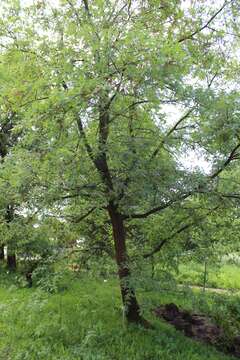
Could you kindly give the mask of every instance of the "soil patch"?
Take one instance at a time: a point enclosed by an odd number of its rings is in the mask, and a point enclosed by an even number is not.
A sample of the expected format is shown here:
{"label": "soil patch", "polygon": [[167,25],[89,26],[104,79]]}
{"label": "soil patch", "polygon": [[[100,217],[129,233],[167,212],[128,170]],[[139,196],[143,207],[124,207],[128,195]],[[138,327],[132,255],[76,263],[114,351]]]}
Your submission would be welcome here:
{"label": "soil patch", "polygon": [[156,316],[163,319],[174,326],[176,329],[181,331],[187,336],[195,339],[215,346],[217,349],[240,358],[240,335],[230,340],[226,341],[226,337],[222,328],[212,322],[206,315],[194,313],[188,312],[190,311],[180,309],[176,304],[170,303],[153,309]]}

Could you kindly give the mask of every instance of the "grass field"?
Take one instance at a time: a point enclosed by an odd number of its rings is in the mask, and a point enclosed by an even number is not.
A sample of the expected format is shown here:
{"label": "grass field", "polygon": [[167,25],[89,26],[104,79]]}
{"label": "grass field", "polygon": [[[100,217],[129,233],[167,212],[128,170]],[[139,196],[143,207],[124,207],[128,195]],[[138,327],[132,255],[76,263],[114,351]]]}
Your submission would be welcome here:
{"label": "grass field", "polygon": [[[207,269],[207,284],[206,282],[207,287],[219,288],[226,289],[240,289],[240,265],[224,264],[220,267],[208,266]],[[180,283],[191,285],[197,285],[202,286],[204,281],[203,282],[204,274],[204,265],[192,262],[191,263],[185,264],[180,265],[179,272],[177,279]]]}
{"label": "grass field", "polygon": [[154,330],[147,330],[133,325],[127,327],[123,319],[118,287],[115,280],[106,281],[81,278],[73,280],[69,286],[68,290],[57,294],[51,294],[35,289],[20,289],[14,286],[0,288],[0,359],[5,360],[149,360],[227,360],[232,358],[216,351],[213,347],[202,344],[188,338],[169,325],[153,317],[150,308],[161,303],[174,302],[186,308],[203,310],[210,313],[219,306],[223,306],[223,302],[214,305],[215,299],[191,295],[187,296],[183,293],[168,294],[160,291],[148,292],[142,292],[139,296],[145,312],[145,316],[154,324]]}

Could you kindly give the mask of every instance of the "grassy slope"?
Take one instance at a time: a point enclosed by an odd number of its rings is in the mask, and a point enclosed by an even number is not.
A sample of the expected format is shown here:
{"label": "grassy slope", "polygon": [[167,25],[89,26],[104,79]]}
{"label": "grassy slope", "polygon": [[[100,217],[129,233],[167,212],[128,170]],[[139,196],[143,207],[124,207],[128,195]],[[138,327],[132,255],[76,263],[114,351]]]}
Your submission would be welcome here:
{"label": "grassy slope", "polygon": [[[240,289],[240,266],[235,265],[225,264],[219,268],[215,267],[208,267],[208,273],[207,286],[210,287],[220,288],[227,289]],[[185,284],[197,285],[202,286],[203,284],[203,265],[195,263],[191,263],[186,265],[182,264],[180,267],[180,272],[178,276],[178,281]]]}
{"label": "grassy slope", "polygon": [[[13,287],[9,289],[0,288],[0,359],[9,360],[79,360],[155,360],[159,359],[168,360],[226,360],[231,358],[219,353],[211,347],[203,345],[185,337],[170,326],[152,317],[150,313],[146,314],[155,326],[155,330],[146,330],[132,326],[126,328],[122,318],[118,288],[115,282],[111,281],[78,280],[71,285],[69,290],[61,294],[53,295],[48,295],[37,290],[19,289]],[[142,294],[142,300],[151,297],[154,303],[177,301],[176,297],[156,292],[154,294],[148,293]],[[191,301],[181,296],[177,302],[186,307],[192,307]]]}

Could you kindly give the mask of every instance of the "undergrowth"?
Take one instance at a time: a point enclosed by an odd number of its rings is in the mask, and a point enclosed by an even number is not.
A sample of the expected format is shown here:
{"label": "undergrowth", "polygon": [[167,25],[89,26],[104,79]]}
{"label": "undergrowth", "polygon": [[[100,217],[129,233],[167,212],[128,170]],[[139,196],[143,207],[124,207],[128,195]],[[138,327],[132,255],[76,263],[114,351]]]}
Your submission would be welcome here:
{"label": "undergrowth", "polygon": [[183,292],[179,293],[168,293],[158,290],[146,292],[142,291],[139,295],[140,301],[144,310],[144,316],[149,319],[154,326],[154,330],[146,330],[135,325],[127,326],[123,318],[119,292],[116,280],[90,279],[82,276],[69,281],[68,288],[62,288],[59,292],[51,293],[38,289],[19,288],[16,286],[0,288],[0,359],[5,360],[123,360],[155,360],[159,359],[170,360],[226,360],[232,358],[216,351],[213,347],[202,344],[188,338],[166,323],[162,322],[154,317],[151,310],[154,306],[163,303],[174,302],[185,308],[202,310],[214,314],[213,310],[217,301],[211,298],[204,299],[199,295],[186,296]]}

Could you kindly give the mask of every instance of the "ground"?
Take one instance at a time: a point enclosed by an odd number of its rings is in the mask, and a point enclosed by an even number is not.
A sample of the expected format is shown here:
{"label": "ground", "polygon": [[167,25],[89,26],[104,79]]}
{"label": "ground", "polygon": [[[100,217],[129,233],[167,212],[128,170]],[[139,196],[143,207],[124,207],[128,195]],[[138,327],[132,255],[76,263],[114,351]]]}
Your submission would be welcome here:
{"label": "ground", "polygon": [[[3,285],[0,290],[0,359],[5,360],[134,360],[228,360],[233,358],[217,351],[213,346],[206,345],[189,338],[169,324],[155,317],[151,309],[155,306],[172,302],[189,309],[203,309],[207,312],[211,312],[216,300],[212,295],[193,294],[187,297],[185,292],[147,291],[141,290],[138,294],[145,316],[154,325],[154,329],[148,330],[133,325],[126,326],[122,311],[118,286],[115,279],[97,279],[88,278],[84,275],[67,282],[67,288],[56,294],[51,294],[35,288],[29,289],[14,286],[8,287]],[[218,306],[224,306],[220,300]]]}

